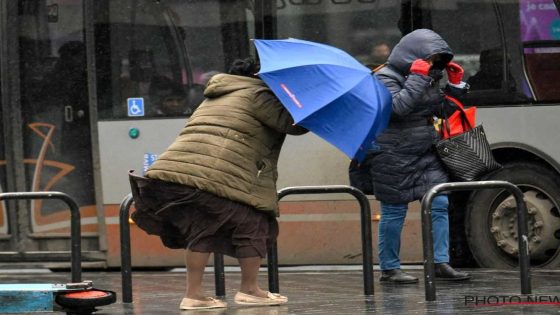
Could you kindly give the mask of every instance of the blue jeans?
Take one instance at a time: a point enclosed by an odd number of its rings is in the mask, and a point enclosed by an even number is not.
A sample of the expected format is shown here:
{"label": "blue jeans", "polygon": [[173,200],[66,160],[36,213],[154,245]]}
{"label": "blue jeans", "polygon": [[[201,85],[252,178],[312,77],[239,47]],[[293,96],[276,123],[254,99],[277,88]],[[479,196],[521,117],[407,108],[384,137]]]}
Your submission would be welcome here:
{"label": "blue jeans", "polygon": [[[378,251],[381,270],[388,270],[400,268],[400,261],[399,257],[401,233],[408,208],[408,204],[389,204],[381,202],[381,219],[378,226]],[[434,259],[435,263],[449,263],[449,232],[448,207],[448,199],[447,195],[438,195],[433,199],[432,206],[432,222],[434,246]]]}

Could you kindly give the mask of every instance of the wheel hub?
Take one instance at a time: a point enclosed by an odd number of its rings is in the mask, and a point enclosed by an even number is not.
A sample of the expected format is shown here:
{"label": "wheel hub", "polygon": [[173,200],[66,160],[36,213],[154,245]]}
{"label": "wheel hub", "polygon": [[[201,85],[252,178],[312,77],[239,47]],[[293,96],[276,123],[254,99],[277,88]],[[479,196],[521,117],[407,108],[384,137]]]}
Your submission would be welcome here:
{"label": "wheel hub", "polygon": [[[560,245],[560,219],[558,216],[558,210],[549,197],[544,194],[534,190],[530,190],[524,193],[524,198],[527,206],[528,214],[528,229],[529,251],[532,259],[543,260],[548,260]],[[492,215],[491,225],[490,230],[496,242],[497,246],[510,255],[514,256],[518,255],[517,211],[515,198],[512,195],[501,202],[496,208]]]}

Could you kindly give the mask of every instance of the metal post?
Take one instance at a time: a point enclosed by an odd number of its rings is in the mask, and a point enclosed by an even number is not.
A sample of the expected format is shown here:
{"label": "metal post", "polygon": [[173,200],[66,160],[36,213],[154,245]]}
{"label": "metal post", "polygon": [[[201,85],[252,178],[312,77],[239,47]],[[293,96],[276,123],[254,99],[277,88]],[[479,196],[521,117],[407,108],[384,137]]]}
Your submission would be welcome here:
{"label": "metal post", "polygon": [[431,203],[438,193],[449,191],[476,190],[494,188],[500,188],[505,189],[512,193],[516,200],[518,219],[519,255],[519,261],[521,288],[521,294],[531,294],[531,283],[529,253],[528,240],[527,211],[523,193],[519,188],[510,182],[502,181],[475,181],[471,182],[466,182],[446,183],[437,185],[430,189],[424,196],[421,202],[422,227],[424,258],[425,297],[427,301],[436,301],[434,277],[435,272],[434,265],[431,214]]}
{"label": "metal post", "polygon": [[436,293],[435,280],[434,252],[433,249],[432,218],[431,207],[432,201],[436,194],[430,194],[431,191],[426,194],[422,200],[421,214],[422,232],[424,262],[424,280],[426,301],[436,301],[435,291]]}
{"label": "metal post", "polygon": [[123,303],[132,303],[133,299],[132,292],[131,258],[130,236],[129,215],[129,210],[133,202],[132,194],[128,194],[121,203],[119,213],[120,238],[121,252],[121,266],[122,288],[122,299]]}
{"label": "metal post", "polygon": [[[373,276],[372,234],[371,229],[371,211],[367,197],[359,190],[353,187],[344,185],[332,185],[330,186],[310,186],[288,187],[281,189],[278,193],[278,201],[289,194],[314,194],[337,193],[347,193],[355,197],[359,202],[361,213],[360,217],[361,221],[362,255],[363,259],[363,269],[364,295],[374,295]],[[269,251],[268,265],[269,269],[269,288],[271,292],[279,292],[278,275],[278,265],[277,248],[275,244]]]}
{"label": "metal post", "polygon": [[[121,203],[120,208],[119,217],[121,252],[121,267],[123,303],[132,303],[133,299],[132,294],[131,255],[130,235],[129,216],[129,211],[133,201],[132,194],[128,194]],[[216,292],[216,296],[225,296],[225,281],[223,255],[214,255],[214,261]]]}
{"label": "metal post", "polygon": [[512,186],[516,189],[509,189],[515,196],[517,206],[518,228],[519,266],[520,270],[521,292],[523,294],[531,294],[530,260],[528,240],[528,230],[527,211],[526,204],[524,200],[524,196],[521,190],[515,186]]}
{"label": "metal post", "polygon": [[71,266],[72,282],[81,282],[81,228],[79,207],[73,199],[66,194],[61,192],[12,192],[8,193],[0,193],[0,200],[9,199],[59,199],[66,203],[69,207],[71,215]]}
{"label": "metal post", "polygon": [[269,291],[273,293],[279,293],[278,265],[277,246],[277,242],[274,240],[268,249],[267,259],[268,271]]}
{"label": "metal post", "polygon": [[214,262],[215,284],[215,290],[216,296],[220,297],[224,297],[226,296],[225,289],[225,285],[224,262],[224,258],[222,254],[214,253]]}
{"label": "metal post", "polygon": [[372,231],[371,230],[371,211],[367,197],[359,190],[352,187],[354,190],[348,192],[358,199],[361,211],[360,212],[361,227],[362,249],[364,295],[374,295],[373,274]]}

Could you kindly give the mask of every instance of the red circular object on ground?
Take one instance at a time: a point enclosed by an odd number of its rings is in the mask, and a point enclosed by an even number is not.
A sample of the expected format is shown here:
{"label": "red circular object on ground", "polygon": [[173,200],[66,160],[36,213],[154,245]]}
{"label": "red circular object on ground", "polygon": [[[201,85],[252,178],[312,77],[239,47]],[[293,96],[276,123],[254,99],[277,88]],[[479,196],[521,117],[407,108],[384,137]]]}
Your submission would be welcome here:
{"label": "red circular object on ground", "polygon": [[82,291],[70,293],[65,293],[64,295],[63,293],[64,297],[76,299],[87,299],[104,297],[109,295],[107,292],[94,290],[89,290],[91,291]]}
{"label": "red circular object on ground", "polygon": [[102,290],[97,289],[93,288],[95,289],[90,290],[57,294],[55,298],[56,303],[63,307],[67,309],[76,310],[90,310],[96,307],[101,306],[108,305],[116,302],[116,293],[112,291]]}

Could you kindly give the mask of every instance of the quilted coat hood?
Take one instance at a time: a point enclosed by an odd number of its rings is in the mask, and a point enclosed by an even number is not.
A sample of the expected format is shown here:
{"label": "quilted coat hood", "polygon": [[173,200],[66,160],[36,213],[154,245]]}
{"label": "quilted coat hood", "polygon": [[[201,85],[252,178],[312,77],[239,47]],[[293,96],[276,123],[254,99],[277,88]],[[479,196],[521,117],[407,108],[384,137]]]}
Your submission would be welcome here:
{"label": "quilted coat hood", "polygon": [[439,35],[433,31],[428,29],[418,29],[403,37],[393,49],[388,59],[388,63],[404,75],[408,74],[412,62],[417,59],[427,59],[431,56],[437,54],[446,54],[450,61],[453,57],[453,52],[445,40]]}

